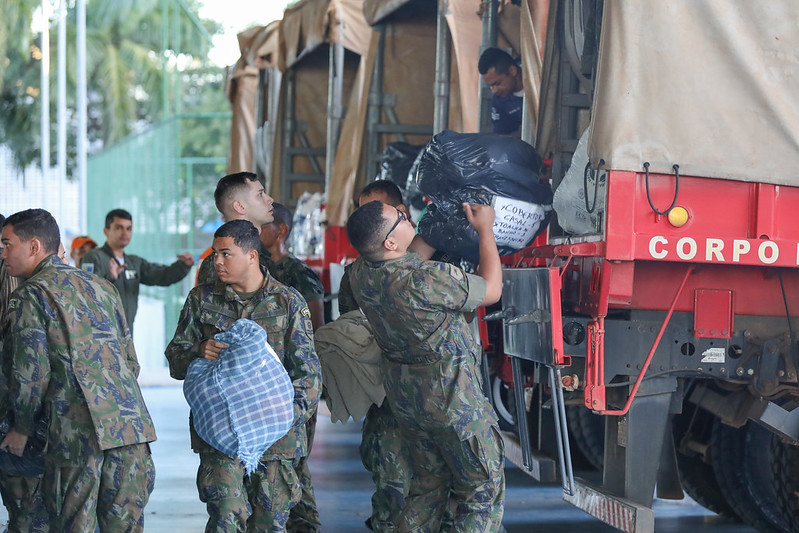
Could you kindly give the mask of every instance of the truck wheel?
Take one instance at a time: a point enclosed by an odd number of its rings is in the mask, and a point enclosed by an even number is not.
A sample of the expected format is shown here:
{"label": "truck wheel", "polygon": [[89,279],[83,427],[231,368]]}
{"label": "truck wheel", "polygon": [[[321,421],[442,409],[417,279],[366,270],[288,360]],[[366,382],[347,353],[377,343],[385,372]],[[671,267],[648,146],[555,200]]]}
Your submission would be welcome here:
{"label": "truck wheel", "polygon": [[[683,413],[673,418],[673,429],[677,454],[678,467],[683,489],[691,498],[704,507],[720,515],[738,520],[738,516],[733,510],[722,493],[710,462],[709,458],[683,450],[682,443],[684,438],[697,441],[701,444],[709,444],[713,416],[708,412],[686,403],[683,409]],[[710,446],[706,453],[710,454]],[[690,435],[685,434],[690,431]]]}
{"label": "truck wheel", "polygon": [[499,420],[499,426],[501,430],[516,433],[516,411],[514,395],[514,391],[497,376],[492,376],[491,401]]}
{"label": "truck wheel", "polygon": [[744,453],[744,466],[747,476],[749,491],[755,503],[763,512],[768,520],[780,531],[790,531],[788,523],[783,515],[777,492],[777,483],[772,469],[776,461],[774,453],[774,441],[778,440],[772,432],[753,422],[749,422],[747,426]]}
{"label": "truck wheel", "polygon": [[572,442],[583,456],[588,464],[598,470],[602,471],[604,460],[604,448],[605,420],[602,416],[595,414],[584,406],[578,405],[566,405],[566,412],[569,434],[572,438]]}
{"label": "truck wheel", "polygon": [[784,519],[788,524],[788,531],[799,531],[799,447],[784,443],[779,438],[773,438],[772,447],[775,459],[772,466],[776,485],[776,490]]}
{"label": "truck wheel", "polygon": [[[746,442],[746,426],[742,428],[735,428],[724,424],[716,418],[713,423],[710,455],[713,468],[720,489],[722,494],[730,505],[745,523],[764,533],[777,533],[781,531],[769,520],[752,491],[752,484],[747,473],[745,448]],[[765,450],[761,450],[762,454],[771,455],[769,447]],[[771,477],[770,469],[764,475]]]}

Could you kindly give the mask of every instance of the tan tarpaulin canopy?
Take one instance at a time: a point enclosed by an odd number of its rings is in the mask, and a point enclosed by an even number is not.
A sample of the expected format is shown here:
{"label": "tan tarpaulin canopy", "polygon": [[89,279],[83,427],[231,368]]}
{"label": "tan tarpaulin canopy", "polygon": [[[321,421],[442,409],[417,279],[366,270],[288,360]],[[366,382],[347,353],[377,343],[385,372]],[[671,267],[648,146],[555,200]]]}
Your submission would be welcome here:
{"label": "tan tarpaulin canopy", "polygon": [[231,133],[227,169],[228,173],[254,170],[254,140],[256,128],[256,109],[258,89],[258,69],[272,67],[276,58],[276,51],[278,22],[274,22],[267,26],[257,26],[237,34],[241,56],[235,65],[228,69],[225,90],[232,107]]}
{"label": "tan tarpaulin canopy", "polygon": [[648,161],[653,172],[672,173],[672,164],[679,164],[680,174],[793,185],[799,184],[799,11],[795,0],[770,0],[764,3],[747,0],[705,0],[646,2],[606,0],[603,15],[598,72],[591,127],[589,154],[593,164],[604,158],[607,168],[641,171],[643,162]]}
{"label": "tan tarpaulin canopy", "polygon": [[544,50],[549,9],[549,0],[523,0],[521,7],[521,31],[520,36],[522,53],[521,55],[525,97],[531,122],[532,131],[536,131],[539,115],[539,104],[541,88]]}
{"label": "tan tarpaulin canopy", "polygon": [[257,36],[254,43],[255,53],[254,62],[259,69],[264,69],[277,67],[279,52],[279,31],[280,21],[274,21],[265,27]]}
{"label": "tan tarpaulin canopy", "polygon": [[[401,124],[433,124],[436,36],[436,16],[429,10],[431,16],[422,17],[414,16],[421,2],[412,0],[364,0],[364,14],[368,22],[385,25],[385,47],[383,92],[396,96],[395,112]],[[330,225],[344,225],[354,206],[353,197],[373,176],[366,176],[366,122],[370,84],[379,42],[379,33],[374,31],[368,50],[361,63],[349,104],[349,112],[342,128],[341,142],[338,147],[328,198],[327,218]],[[450,94],[449,128],[457,131],[476,132],[478,128],[478,92],[480,79],[477,67],[482,36],[481,0],[439,0],[438,7],[445,15],[453,43]],[[504,1],[498,19],[499,46],[510,47],[518,52],[520,45],[520,8]],[[407,140],[414,144],[425,144],[430,137],[415,135]],[[380,141],[379,150],[396,138]]]}
{"label": "tan tarpaulin canopy", "polygon": [[[278,63],[284,74],[284,82],[281,88],[279,108],[281,113],[285,112],[289,86],[285,78],[293,79],[296,114],[294,118],[303,125],[302,132],[310,147],[325,148],[326,144],[328,106],[329,57],[327,48],[321,46],[333,42],[341,44],[347,50],[359,55],[368,48],[371,29],[365,22],[362,12],[362,0],[304,0],[285,10],[279,33],[279,43],[280,51]],[[268,185],[270,195],[276,198],[283,197],[281,178],[283,174],[282,159],[282,149],[283,121],[281,116],[276,136],[271,173]],[[357,68],[357,59],[348,55],[345,59],[342,94],[348,99]],[[314,173],[313,165],[308,157],[293,157],[291,171],[295,173]],[[323,186],[310,182],[294,182],[289,196],[296,199],[304,191],[320,191]],[[325,169],[324,157],[315,157],[317,168]]]}
{"label": "tan tarpaulin canopy", "polygon": [[374,25],[380,22],[386,17],[394,13],[413,0],[364,0],[363,13],[368,24]]}
{"label": "tan tarpaulin canopy", "polygon": [[371,29],[363,17],[363,0],[303,0],[295,5],[286,9],[283,17],[280,37],[281,55],[279,62],[280,70],[284,71],[292,66],[304,56],[324,43],[335,42],[356,53],[361,54],[367,49]]}

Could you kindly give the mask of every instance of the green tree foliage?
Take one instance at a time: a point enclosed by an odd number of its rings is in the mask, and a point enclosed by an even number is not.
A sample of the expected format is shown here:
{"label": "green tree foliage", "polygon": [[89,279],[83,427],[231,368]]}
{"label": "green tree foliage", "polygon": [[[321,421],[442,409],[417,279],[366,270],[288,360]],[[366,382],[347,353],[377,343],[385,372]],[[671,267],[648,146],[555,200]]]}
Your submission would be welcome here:
{"label": "green tree foliage", "polygon": [[[174,111],[176,106],[173,90],[177,76],[181,76],[181,110],[186,111],[225,111],[224,96],[221,90],[223,71],[208,65],[206,60],[211,44],[203,37],[221,32],[221,25],[213,21],[197,19],[187,13],[184,6],[196,13],[199,0],[168,0],[165,20],[161,0],[138,0],[132,3],[113,0],[87,0],[86,33],[88,100],[88,138],[90,150],[100,149],[144,128]],[[40,36],[31,33],[31,19],[40,2],[35,0],[0,0],[0,114],[0,143],[9,147],[14,153],[15,163],[20,170],[39,160],[40,132]],[[67,19],[67,94],[69,146],[74,147],[76,76],[76,11],[71,4]],[[55,139],[57,44],[57,21],[51,20],[51,107],[52,127],[51,138]],[[206,141],[208,147],[216,146],[214,138]],[[198,108],[198,103],[211,105],[206,109]],[[215,91],[216,95],[205,95],[205,91]],[[196,28],[195,21],[202,25],[203,30]]]}
{"label": "green tree foliage", "polygon": [[34,136],[24,135],[39,118],[39,114],[35,107],[36,98],[39,93],[38,68],[39,62],[33,59],[34,44],[31,23],[33,12],[37,5],[36,0],[0,0],[0,79],[0,143],[6,145],[14,152],[17,165],[22,167],[30,163],[38,157],[38,133]]}

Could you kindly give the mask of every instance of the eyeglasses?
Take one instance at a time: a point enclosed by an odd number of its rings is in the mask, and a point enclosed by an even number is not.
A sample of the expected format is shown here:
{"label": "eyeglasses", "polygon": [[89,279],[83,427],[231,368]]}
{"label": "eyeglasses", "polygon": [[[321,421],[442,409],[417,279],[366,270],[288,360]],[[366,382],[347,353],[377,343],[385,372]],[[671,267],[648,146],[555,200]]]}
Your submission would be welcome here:
{"label": "eyeglasses", "polygon": [[402,221],[406,220],[406,217],[404,213],[398,209],[397,210],[398,215],[396,221],[392,226],[384,239],[384,242],[388,239],[390,235]]}

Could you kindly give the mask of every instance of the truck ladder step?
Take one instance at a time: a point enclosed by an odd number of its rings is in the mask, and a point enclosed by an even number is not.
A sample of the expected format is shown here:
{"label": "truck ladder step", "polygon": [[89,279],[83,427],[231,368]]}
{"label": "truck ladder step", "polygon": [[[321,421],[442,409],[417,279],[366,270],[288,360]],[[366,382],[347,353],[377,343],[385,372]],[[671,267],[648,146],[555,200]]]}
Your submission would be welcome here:
{"label": "truck ladder step", "polygon": [[501,434],[505,444],[505,451],[506,459],[518,467],[523,472],[529,475],[537,481],[544,483],[550,483],[556,481],[556,467],[555,460],[536,451],[532,451],[532,460],[529,468],[524,466],[521,445],[518,437],[513,433],[502,431]]}
{"label": "truck ladder step", "polygon": [[573,495],[564,492],[563,500],[569,503],[609,525],[627,533],[652,533],[654,529],[654,512],[649,508],[626,499],[602,493],[599,489],[594,487],[580,478],[575,478],[574,491]]}

